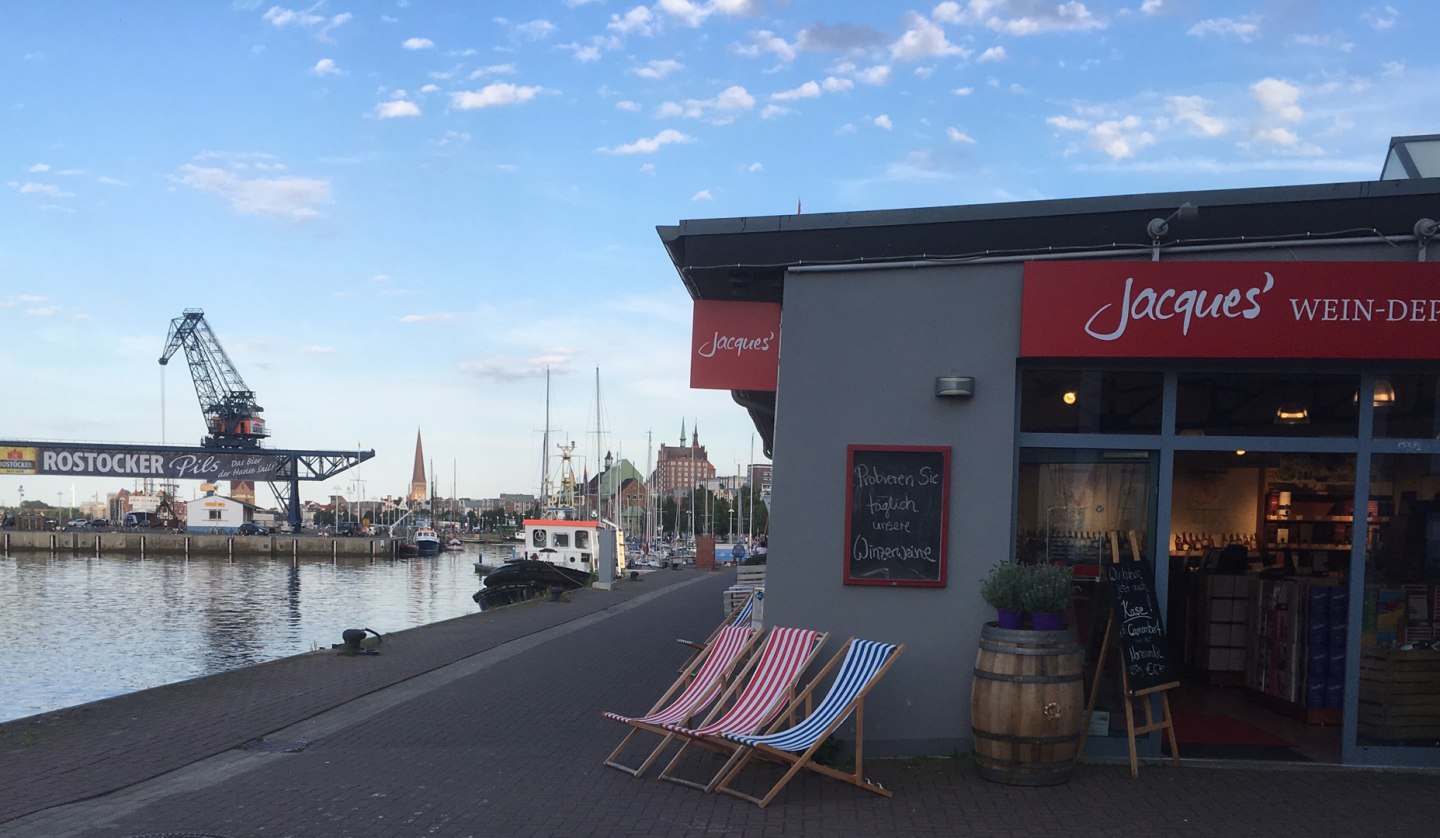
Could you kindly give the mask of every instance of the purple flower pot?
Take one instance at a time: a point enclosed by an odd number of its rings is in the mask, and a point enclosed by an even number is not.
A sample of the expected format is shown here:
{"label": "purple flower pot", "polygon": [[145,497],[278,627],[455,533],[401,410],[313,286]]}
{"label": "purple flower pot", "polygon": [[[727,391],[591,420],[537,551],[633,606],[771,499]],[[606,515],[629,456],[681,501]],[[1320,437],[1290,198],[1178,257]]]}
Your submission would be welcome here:
{"label": "purple flower pot", "polygon": [[1063,629],[1063,615],[1056,613],[1031,613],[1031,626],[1033,630],[1040,631],[1057,631]]}
{"label": "purple flower pot", "polygon": [[997,608],[997,624],[1000,629],[1018,629],[1022,628],[1021,612],[1015,610],[1004,608]]}

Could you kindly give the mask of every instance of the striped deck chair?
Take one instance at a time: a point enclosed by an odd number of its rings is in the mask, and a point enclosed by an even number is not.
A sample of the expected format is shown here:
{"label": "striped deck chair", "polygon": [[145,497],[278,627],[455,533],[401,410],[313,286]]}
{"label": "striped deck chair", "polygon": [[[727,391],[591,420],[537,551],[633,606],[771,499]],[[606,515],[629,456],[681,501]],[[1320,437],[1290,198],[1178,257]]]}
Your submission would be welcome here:
{"label": "striped deck chair", "polygon": [[711,792],[721,776],[718,772],[709,783],[703,784],[676,776],[673,772],[692,746],[697,745],[731,754],[740,746],[719,737],[725,734],[755,734],[770,723],[779,723],[783,711],[791,707],[796,684],[828,638],[828,634],[805,629],[777,627],[770,631],[759,653],[748,663],[700,725],[694,728],[666,725],[675,738],[684,742],[680,750],[659,774],[659,778]]}
{"label": "striped deck chair", "polygon": [[755,591],[730,612],[723,621],[704,642],[700,642],[677,638],[677,642],[687,646],[694,650],[692,654],[682,667],[687,667],[693,664],[703,650],[713,643],[720,630],[728,626],[750,626],[756,602],[764,596],[764,591]]}
{"label": "striped deck chair", "polygon": [[669,733],[662,724],[682,724],[699,715],[723,691],[731,673],[756,641],[759,633],[748,626],[724,626],[708,649],[682,672],[679,678],[645,715],[636,718],[604,711],[605,717],[630,725],[632,729],[605,761],[605,765],[640,776],[660,753],[660,748],[655,749],[639,767],[631,768],[617,762],[621,753],[641,732],[652,732],[669,741]]}
{"label": "striped deck chair", "polygon": [[[891,792],[863,777],[863,725],[865,696],[904,651],[906,647],[852,638],[800,695],[795,701],[807,700],[825,675],[840,661],[840,667],[825,698],[805,720],[785,730],[756,736],[730,735],[725,737],[742,746],[731,758],[715,789],[766,807],[800,770],[806,769],[842,780],[889,798]],[[813,762],[814,754],[834,730],[854,711],[856,718],[854,773],[848,773]],[[740,792],[729,785],[754,756],[789,764],[790,768],[762,798]]]}

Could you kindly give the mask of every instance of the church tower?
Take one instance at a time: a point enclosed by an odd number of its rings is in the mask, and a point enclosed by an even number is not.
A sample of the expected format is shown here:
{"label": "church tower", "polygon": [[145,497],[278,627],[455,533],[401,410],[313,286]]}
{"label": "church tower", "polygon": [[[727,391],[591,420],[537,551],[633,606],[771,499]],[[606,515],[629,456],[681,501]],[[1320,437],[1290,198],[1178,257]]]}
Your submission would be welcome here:
{"label": "church tower", "polygon": [[417,437],[414,464],[411,484],[407,499],[411,503],[422,503],[428,498],[428,485],[425,472],[422,443],[420,432],[417,428]]}

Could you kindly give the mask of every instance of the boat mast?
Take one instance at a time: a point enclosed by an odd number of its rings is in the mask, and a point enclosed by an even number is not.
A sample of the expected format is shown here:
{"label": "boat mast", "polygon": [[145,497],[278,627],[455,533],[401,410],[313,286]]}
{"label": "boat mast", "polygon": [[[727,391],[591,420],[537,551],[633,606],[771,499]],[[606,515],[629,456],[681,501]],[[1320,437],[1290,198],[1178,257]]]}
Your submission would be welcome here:
{"label": "boat mast", "polygon": [[542,441],[542,476],[539,502],[540,514],[543,518],[546,508],[552,506],[550,495],[549,459],[550,431],[550,370],[547,365],[545,380],[546,384],[545,391],[545,423]]}

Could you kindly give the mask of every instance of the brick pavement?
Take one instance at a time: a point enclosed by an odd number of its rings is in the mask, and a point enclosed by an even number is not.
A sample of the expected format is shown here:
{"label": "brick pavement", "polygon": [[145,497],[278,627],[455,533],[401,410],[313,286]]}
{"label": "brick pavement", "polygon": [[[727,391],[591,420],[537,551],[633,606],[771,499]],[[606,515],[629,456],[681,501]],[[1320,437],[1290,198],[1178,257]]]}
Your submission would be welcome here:
{"label": "brick pavement", "polygon": [[[102,717],[123,722],[125,713],[99,706],[40,725],[28,755],[9,741],[16,723],[0,728],[8,743],[0,754],[0,783],[6,812],[30,811],[118,787],[114,794],[20,818],[0,815],[0,836],[67,835],[102,838],[178,833],[238,836],[390,836],[867,835],[1275,835],[1428,834],[1440,817],[1440,776],[1420,773],[1147,765],[1133,782],[1125,766],[1081,765],[1068,785],[1037,789],[1001,786],[979,780],[965,759],[869,761],[869,774],[896,792],[889,801],[816,775],[799,777],[769,808],[602,768],[602,759],[623,734],[622,726],[599,717],[600,710],[643,711],[667,683],[682,652],[669,638],[712,628],[729,574],[664,573],[615,593],[583,592],[568,604],[537,603],[405,632],[377,658],[307,656],[248,670],[120,701],[140,715],[120,729],[118,745],[107,741]],[[235,752],[234,744],[263,735],[317,740],[299,753]],[[185,742],[209,721],[230,731],[207,736],[204,749]],[[249,708],[268,689],[281,692],[268,717]],[[161,764],[181,769],[131,786]],[[12,785],[36,768],[44,777]],[[213,710],[222,698],[235,712]],[[203,685],[203,698],[186,694]]]}

